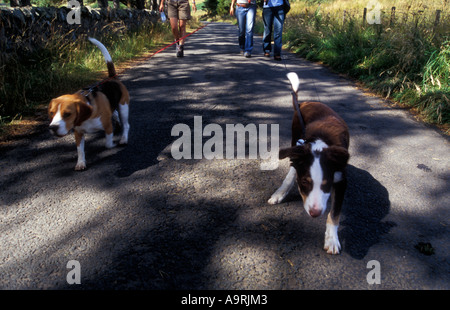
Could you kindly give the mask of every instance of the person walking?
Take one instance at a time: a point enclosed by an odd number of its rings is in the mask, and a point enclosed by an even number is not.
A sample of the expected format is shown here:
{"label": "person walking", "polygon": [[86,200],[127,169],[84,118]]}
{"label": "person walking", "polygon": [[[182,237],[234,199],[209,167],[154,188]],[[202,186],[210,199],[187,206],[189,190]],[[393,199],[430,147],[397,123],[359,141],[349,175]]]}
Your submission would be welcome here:
{"label": "person walking", "polygon": [[[176,57],[184,57],[184,45],[185,41],[184,39],[180,40],[182,38],[186,35],[186,28],[187,20],[191,20],[191,9],[189,4],[189,0],[168,0],[168,15],[170,22],[171,28],[175,41],[179,41],[176,44]],[[160,13],[164,11],[164,4],[165,0],[161,0],[159,9]],[[196,6],[195,1],[193,1],[193,10],[195,13],[197,9]]]}
{"label": "person walking", "polygon": [[273,48],[274,60],[281,61],[282,38],[283,26],[285,18],[285,14],[283,6],[283,0],[264,0],[263,11],[262,16],[264,25],[263,44],[264,56],[269,57],[272,50],[271,38],[272,36],[272,26],[273,28],[274,46]]}
{"label": "person walking", "polygon": [[238,39],[239,47],[246,58],[250,58],[253,48],[253,35],[256,13],[256,0],[232,0],[230,8],[230,15],[235,15],[237,19],[238,23],[239,32]]}

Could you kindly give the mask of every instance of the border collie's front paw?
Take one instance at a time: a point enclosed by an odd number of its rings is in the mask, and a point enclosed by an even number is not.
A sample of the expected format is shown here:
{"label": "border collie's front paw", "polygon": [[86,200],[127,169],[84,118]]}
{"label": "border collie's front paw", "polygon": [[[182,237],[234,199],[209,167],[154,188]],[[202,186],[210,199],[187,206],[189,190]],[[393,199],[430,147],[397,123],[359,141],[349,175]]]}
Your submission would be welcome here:
{"label": "border collie's front paw", "polygon": [[325,237],[324,250],[326,250],[328,254],[339,254],[341,249],[341,246],[338,238],[337,231],[338,227],[337,225],[327,224],[327,228],[326,230]]}
{"label": "border collie's front paw", "polygon": [[278,193],[274,193],[268,201],[269,204],[273,205],[281,203],[284,198],[284,196]]}

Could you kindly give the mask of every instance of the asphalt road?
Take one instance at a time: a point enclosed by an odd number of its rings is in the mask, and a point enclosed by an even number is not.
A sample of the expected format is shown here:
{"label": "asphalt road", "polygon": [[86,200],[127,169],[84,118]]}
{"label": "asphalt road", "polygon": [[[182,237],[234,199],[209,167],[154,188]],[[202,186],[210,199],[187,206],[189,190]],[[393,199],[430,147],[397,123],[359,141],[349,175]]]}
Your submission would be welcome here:
{"label": "asphalt road", "polygon": [[[323,66],[305,61],[285,52],[282,63],[263,57],[260,38],[256,36],[254,56],[248,60],[239,54],[236,26],[214,22],[188,38],[184,58],[178,60],[171,48],[125,72],[121,77],[132,95],[129,146],[106,150],[102,134],[88,136],[86,144],[87,171],[75,173],[76,151],[73,136],[56,139],[47,130],[18,140],[0,149],[0,289],[350,289],[450,289],[449,178],[450,141],[436,130],[417,121],[406,111],[390,106],[378,98],[366,95],[351,82],[332,73]],[[170,136],[175,124],[184,124],[193,130],[195,116],[202,116],[202,126],[217,124],[225,130],[227,124],[279,124],[280,147],[289,146],[292,109],[289,85],[285,75],[289,71],[297,72],[301,80],[299,97],[304,100],[320,100],[335,109],[349,124],[351,138],[348,191],[346,195],[339,234],[343,249],[341,255],[328,255],[323,249],[326,216],[314,220],[304,211],[299,194],[294,189],[285,203],[273,206],[266,201],[279,186],[288,170],[289,162],[284,159],[274,171],[260,170],[261,159],[172,159],[169,146],[178,136]],[[77,260],[81,267],[80,284],[67,284],[66,277],[72,269],[66,266],[70,260]],[[368,284],[367,274],[375,269],[368,263],[373,260],[379,262],[380,284]],[[415,247],[420,242],[431,243],[435,254],[425,255]]]}

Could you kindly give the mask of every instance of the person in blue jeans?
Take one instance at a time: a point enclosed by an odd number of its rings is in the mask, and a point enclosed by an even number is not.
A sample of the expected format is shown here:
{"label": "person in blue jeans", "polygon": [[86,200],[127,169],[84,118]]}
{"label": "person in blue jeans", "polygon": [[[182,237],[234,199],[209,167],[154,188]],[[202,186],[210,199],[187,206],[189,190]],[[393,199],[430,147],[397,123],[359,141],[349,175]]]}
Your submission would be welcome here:
{"label": "person in blue jeans", "polygon": [[[230,8],[230,15],[236,15],[238,23],[239,31],[238,40],[241,51],[245,57],[250,58],[253,48],[253,33],[255,21],[256,13],[256,0],[232,0]],[[236,5],[236,11],[235,8],[235,3]]]}
{"label": "person in blue jeans", "polygon": [[263,11],[262,15],[264,24],[263,45],[264,55],[269,58],[272,48],[271,42],[272,32],[272,26],[273,28],[274,46],[273,51],[275,60],[281,60],[282,36],[284,20],[285,20],[285,13],[283,9],[283,0],[264,0]]}

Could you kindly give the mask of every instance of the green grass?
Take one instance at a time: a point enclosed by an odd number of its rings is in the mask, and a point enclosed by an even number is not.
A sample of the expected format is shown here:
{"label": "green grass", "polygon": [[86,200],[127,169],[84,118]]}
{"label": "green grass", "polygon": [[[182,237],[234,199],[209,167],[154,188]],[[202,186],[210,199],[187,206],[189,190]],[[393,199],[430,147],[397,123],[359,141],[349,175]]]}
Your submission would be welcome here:
{"label": "green grass", "polygon": [[[308,59],[325,63],[338,71],[359,79],[373,90],[383,96],[415,108],[422,113],[429,122],[448,126],[450,122],[450,69],[450,22],[446,7],[440,7],[440,1],[429,1],[427,9],[416,1],[397,0],[393,2],[398,8],[396,24],[391,26],[385,12],[382,25],[369,25],[362,23],[362,9],[367,1],[363,0],[344,1],[340,0],[323,1],[307,0],[301,1],[291,1],[292,8],[286,19],[283,38],[286,47]],[[31,53],[0,53],[0,126],[33,111],[37,105],[46,104],[52,98],[62,93],[75,91],[102,78],[106,69],[101,53],[82,36],[74,42],[70,38],[71,34],[55,34],[42,48]],[[116,66],[153,49],[158,44],[172,39],[168,24],[149,24],[130,32],[119,25],[110,25],[109,35],[99,38],[109,49]],[[422,9],[429,13],[436,9],[442,9],[441,21],[437,28],[433,27],[433,14],[413,15],[408,13]],[[257,33],[262,33],[262,21],[259,11],[256,25]],[[342,7],[351,13],[344,24],[342,20]],[[190,27],[197,28],[198,20],[194,19]],[[198,4],[203,5],[203,0],[197,0]],[[201,10],[196,16],[203,15]],[[403,16],[410,16],[406,21]],[[400,14],[407,11],[407,15]]]}
{"label": "green grass", "polygon": [[[378,25],[363,24],[361,3],[355,1],[356,10],[350,1],[336,1],[328,0],[320,7],[311,1],[294,2],[293,8],[286,19],[283,38],[286,47],[301,56],[313,61],[323,62],[337,71],[358,79],[381,95],[413,108],[420,112],[428,122],[446,126],[450,125],[450,90],[449,86],[450,50],[450,28],[449,15],[443,11],[439,25],[434,27],[434,11],[424,6],[415,8],[408,7],[403,11],[398,10],[395,23],[390,25],[389,6],[382,15],[382,23]],[[336,9],[342,5],[349,13],[343,23],[343,12]],[[426,13],[414,14],[418,9],[423,9]],[[404,16],[410,16],[405,21]],[[436,6],[432,9],[440,9]]]}
{"label": "green grass", "polygon": [[[98,80],[105,76],[106,66],[101,52],[83,36],[74,41],[70,39],[71,34],[62,34],[54,33],[51,40],[47,41],[40,49],[25,54],[21,51],[0,54],[0,127],[24,115],[31,114],[37,106],[48,103],[51,98],[66,92],[73,92]],[[107,35],[98,39],[107,46],[117,68],[121,63],[129,61],[149,51],[154,50],[157,45],[172,39],[169,23],[163,24],[159,23],[153,24],[149,22],[132,31],[111,25]]]}

